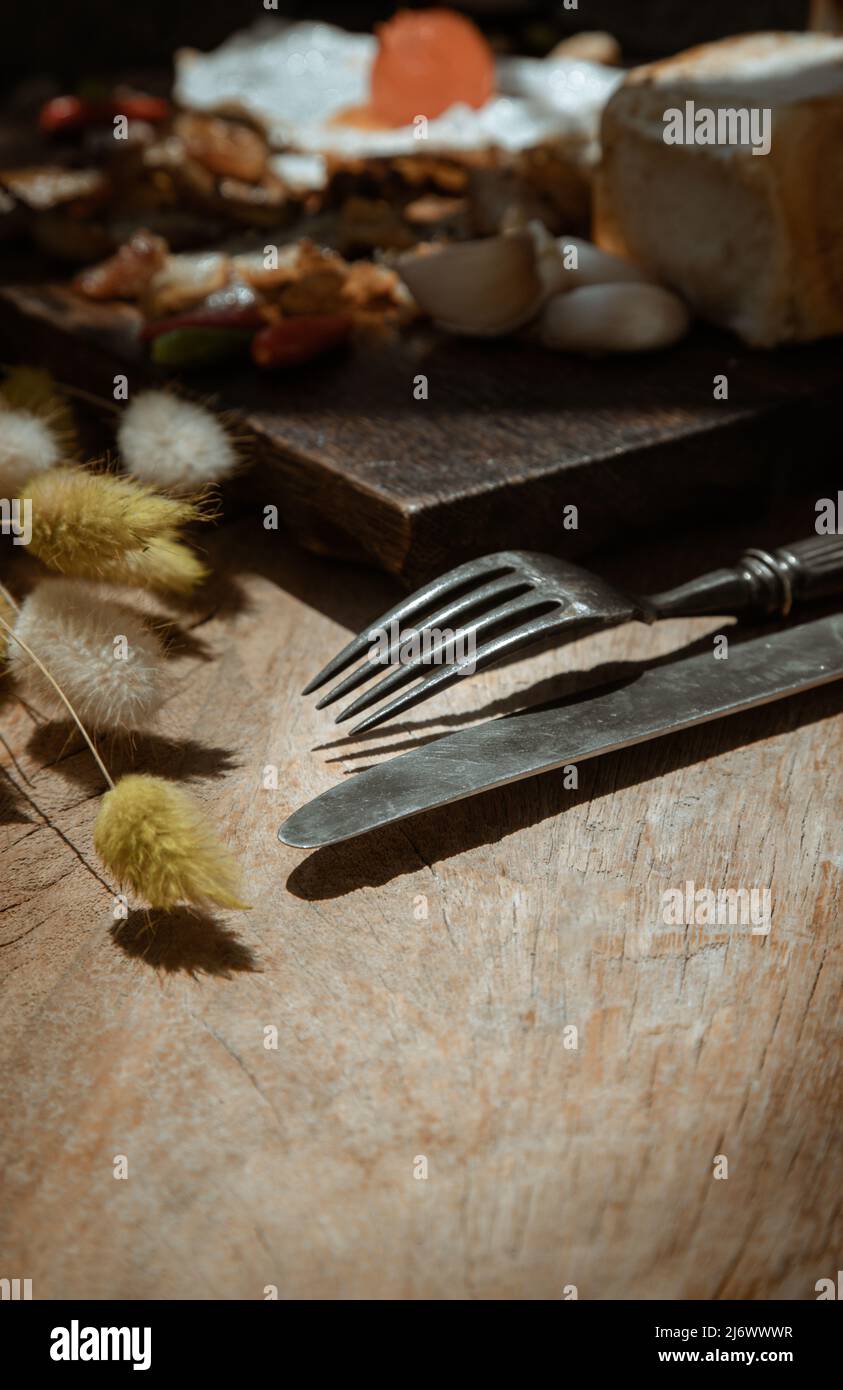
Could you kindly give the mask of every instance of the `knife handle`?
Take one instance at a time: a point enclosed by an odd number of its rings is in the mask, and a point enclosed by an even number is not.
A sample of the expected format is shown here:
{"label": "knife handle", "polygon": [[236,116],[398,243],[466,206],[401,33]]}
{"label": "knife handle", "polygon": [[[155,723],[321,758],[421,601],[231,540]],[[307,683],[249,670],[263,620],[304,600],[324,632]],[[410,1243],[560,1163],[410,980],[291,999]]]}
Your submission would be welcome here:
{"label": "knife handle", "polygon": [[756,548],[747,549],[736,566],[713,571],[676,588],[646,597],[642,605],[650,618],[748,612],[766,615],[787,616],[795,602],[818,599],[843,592],[843,535],[813,535],[772,551]]}

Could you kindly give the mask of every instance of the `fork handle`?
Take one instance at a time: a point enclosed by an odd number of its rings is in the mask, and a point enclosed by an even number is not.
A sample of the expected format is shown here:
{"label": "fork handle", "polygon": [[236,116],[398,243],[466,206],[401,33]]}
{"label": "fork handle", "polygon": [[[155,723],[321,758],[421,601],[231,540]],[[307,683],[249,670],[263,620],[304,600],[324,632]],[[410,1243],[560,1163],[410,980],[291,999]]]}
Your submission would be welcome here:
{"label": "fork handle", "polygon": [[667,617],[752,612],[762,615],[787,615],[795,602],[822,598],[843,592],[843,535],[814,535],[771,551],[755,548],[746,550],[736,566],[715,570],[676,588],[646,597],[642,602],[650,620]]}

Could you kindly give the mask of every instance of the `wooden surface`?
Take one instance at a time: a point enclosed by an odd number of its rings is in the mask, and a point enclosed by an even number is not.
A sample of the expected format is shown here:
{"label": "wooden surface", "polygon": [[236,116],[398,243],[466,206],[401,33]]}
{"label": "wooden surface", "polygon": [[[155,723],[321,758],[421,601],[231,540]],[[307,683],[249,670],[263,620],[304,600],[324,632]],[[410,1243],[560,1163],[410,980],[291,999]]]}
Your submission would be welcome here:
{"label": "wooden surface", "polygon": [[[150,931],[140,910],[119,925],[90,841],[100,786],[80,745],[6,695],[0,714],[4,825],[0,950],[3,1028],[0,1269],[33,1280],[34,1298],[262,1299],[271,1285],[281,1298],[556,1299],[572,1284],[582,1299],[813,1298],[816,1280],[834,1276],[840,1255],[839,1032],[841,892],[841,690],[833,687],[583,765],[576,793],[552,773],[312,856],[279,845],[275,831],[289,811],[345,774],[442,729],[543,698],[726,630],[716,618],[625,628],[482,675],[363,744],[347,743],[298,691],[347,634],[387,606],[396,586],[353,567],[306,557],[249,518],[223,529],[210,551],[230,567],[197,607],[176,614],[172,660],[177,687],[155,734],[138,739],[134,764],[187,780],[243,863],[252,911],[195,919],[177,912]],[[741,927],[687,931],[662,924],[661,894],[691,878],[699,886],[771,886],[774,918],[768,938]],[[700,535],[604,561],[604,572],[662,586],[732,557],[746,535],[733,528],[703,543]],[[278,767],[278,791],[262,789],[266,765]],[[728,1157],[728,1180],[713,1179],[714,1156]],[[127,1156],[128,1179],[113,1178],[115,1156]],[[263,1046],[268,1027],[278,1029],[277,1051]],[[418,1157],[428,1160],[427,1180],[413,1178]]]}
{"label": "wooden surface", "polygon": [[[669,353],[595,361],[555,353],[522,341],[472,342],[420,330],[389,344],[366,343],[295,373],[267,375],[248,366],[194,374],[184,382],[228,410],[253,451],[252,496],[277,505],[301,542],[322,553],[362,558],[413,585],[468,557],[511,546],[558,549],[572,559],[620,536],[679,517],[722,514],[740,507],[756,510],[811,459],[825,490],[837,486],[836,454],[842,443],[838,404],[843,371],[839,340],[769,353],[748,351],[730,335],[700,328]],[[150,369],[137,337],[138,315],[128,306],[90,305],[65,289],[30,285],[0,291],[0,356],[45,362],[63,380],[111,397],[115,372],[129,371],[134,390]],[[714,380],[723,373],[729,380],[729,400],[713,400]],[[574,505],[580,514],[577,530],[562,530],[564,509]],[[414,401],[414,382],[420,373],[428,379],[429,399]]]}

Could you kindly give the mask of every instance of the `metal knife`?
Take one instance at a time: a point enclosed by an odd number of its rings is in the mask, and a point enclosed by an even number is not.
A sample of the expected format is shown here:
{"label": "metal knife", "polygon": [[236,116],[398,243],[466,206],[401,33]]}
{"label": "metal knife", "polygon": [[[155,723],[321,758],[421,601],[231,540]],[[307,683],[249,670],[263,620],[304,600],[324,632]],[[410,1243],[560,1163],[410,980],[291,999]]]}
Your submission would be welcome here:
{"label": "metal knife", "polygon": [[728,658],[718,660],[709,652],[645,670],[631,681],[548,706],[522,711],[459,731],[358,774],[318,796],[287,819],[277,834],[284,843],[306,849],[336,843],[418,813],[518,780],[796,694],[843,677],[843,613],[837,613],[769,635],[730,644]]}

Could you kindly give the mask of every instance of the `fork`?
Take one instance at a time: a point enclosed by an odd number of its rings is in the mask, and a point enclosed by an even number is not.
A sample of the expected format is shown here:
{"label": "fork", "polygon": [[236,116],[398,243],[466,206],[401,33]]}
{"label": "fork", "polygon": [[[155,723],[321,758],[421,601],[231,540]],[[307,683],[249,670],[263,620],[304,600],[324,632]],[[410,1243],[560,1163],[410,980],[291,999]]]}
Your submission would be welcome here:
{"label": "fork", "polygon": [[[714,570],[676,588],[644,597],[626,593],[587,570],[545,554],[518,550],[498,552],[463,564],[422,587],[387,612],[345,646],[303,690],[307,696],[354,664],[377,639],[383,649],[385,633],[398,631],[386,650],[367,657],[317,702],[321,710],[364,684],[375,671],[389,666],[389,673],[340,711],[335,723],[344,723],[415,679],[429,666],[437,667],[419,682],[355,725],[351,734],[362,733],[427,699],[461,677],[556,633],[565,641],[634,620],[649,624],[666,617],[744,613],[786,616],[796,600],[821,598],[843,591],[843,535],[815,535],[772,551],[748,548],[735,566]],[[476,648],[473,660],[439,661],[453,649],[453,640],[441,632],[462,619],[461,638]],[[409,637],[417,637],[424,652],[405,662],[400,655]],[[405,623],[422,624],[401,631]]]}

